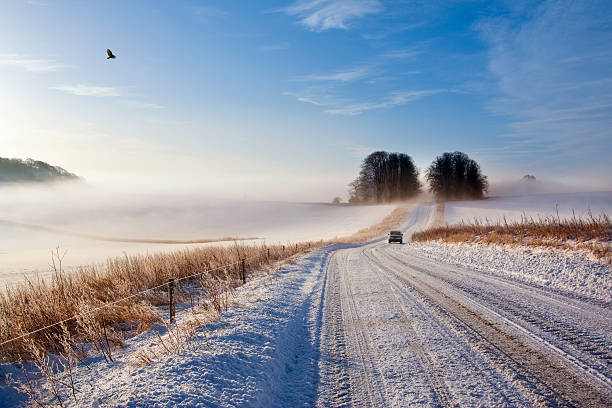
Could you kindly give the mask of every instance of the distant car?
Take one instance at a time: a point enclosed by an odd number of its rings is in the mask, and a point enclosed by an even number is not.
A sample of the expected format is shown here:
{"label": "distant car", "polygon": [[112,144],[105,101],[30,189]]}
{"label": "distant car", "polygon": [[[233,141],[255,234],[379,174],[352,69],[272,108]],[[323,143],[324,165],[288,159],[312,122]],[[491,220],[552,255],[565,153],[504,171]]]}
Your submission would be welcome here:
{"label": "distant car", "polygon": [[401,231],[397,230],[392,230],[394,231],[390,231],[388,238],[388,243],[397,242],[401,244],[403,243],[403,234]]}

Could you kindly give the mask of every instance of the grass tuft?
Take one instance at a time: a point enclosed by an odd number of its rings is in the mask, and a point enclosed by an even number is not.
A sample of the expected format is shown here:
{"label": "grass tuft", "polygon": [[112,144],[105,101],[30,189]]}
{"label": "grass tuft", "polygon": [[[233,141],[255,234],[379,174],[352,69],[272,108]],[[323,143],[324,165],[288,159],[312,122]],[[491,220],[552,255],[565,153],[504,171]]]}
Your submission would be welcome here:
{"label": "grass tuft", "polygon": [[505,219],[495,221],[475,219],[469,222],[462,222],[456,225],[439,225],[417,233],[413,234],[412,239],[417,242],[437,240],[450,243],[463,243],[500,244],[542,247],[552,247],[565,250],[585,250],[604,263],[612,263],[612,224],[607,214],[603,213],[597,217],[590,213],[585,217],[580,218],[575,216],[564,218],[557,216],[543,216],[537,218],[522,216],[520,221],[513,221],[509,222]]}

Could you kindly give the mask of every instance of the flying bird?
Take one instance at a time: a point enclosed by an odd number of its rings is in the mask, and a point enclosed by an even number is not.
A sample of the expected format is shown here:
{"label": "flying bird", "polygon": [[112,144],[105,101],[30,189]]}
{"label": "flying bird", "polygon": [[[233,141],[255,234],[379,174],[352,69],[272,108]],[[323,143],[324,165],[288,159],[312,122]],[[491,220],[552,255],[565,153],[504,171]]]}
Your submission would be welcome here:
{"label": "flying bird", "polygon": [[116,57],[109,48],[108,50],[107,48],[107,55],[108,55],[107,59],[115,59]]}

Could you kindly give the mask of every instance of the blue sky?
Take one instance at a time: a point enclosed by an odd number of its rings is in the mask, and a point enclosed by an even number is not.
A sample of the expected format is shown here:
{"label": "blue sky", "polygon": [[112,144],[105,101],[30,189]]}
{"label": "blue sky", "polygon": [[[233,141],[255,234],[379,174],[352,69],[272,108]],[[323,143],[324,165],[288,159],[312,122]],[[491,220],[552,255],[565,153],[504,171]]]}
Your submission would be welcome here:
{"label": "blue sky", "polygon": [[[33,0],[2,3],[0,21],[4,35],[0,37],[0,156],[31,157],[55,163],[86,177],[89,181],[158,187],[198,186],[214,192],[230,191],[239,196],[326,200],[345,191],[365,154],[377,149],[407,152],[423,170],[439,153],[461,149],[476,159],[491,180],[516,179],[527,173],[546,179],[611,189],[612,115],[612,13],[606,1],[503,2],[457,1],[310,0],[302,1],[150,1],[110,2]],[[105,48],[112,48],[118,59],[106,61]]]}

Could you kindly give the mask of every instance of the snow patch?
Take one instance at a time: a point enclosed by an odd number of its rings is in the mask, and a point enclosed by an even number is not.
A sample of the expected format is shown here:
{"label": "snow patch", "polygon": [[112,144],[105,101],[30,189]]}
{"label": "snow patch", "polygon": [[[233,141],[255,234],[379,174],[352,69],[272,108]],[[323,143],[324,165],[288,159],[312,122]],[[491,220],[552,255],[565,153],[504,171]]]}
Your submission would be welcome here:
{"label": "snow patch", "polygon": [[583,253],[565,253],[546,248],[534,248],[512,247],[499,245],[455,244],[436,242],[410,243],[411,249],[418,254],[430,259],[524,282],[550,288],[579,296],[606,302],[612,302],[612,266],[603,264],[591,260]]}

